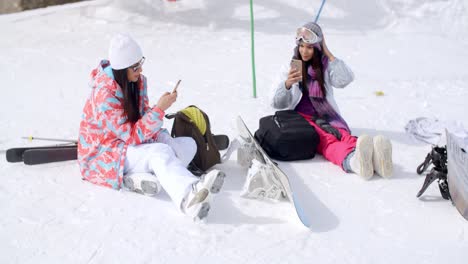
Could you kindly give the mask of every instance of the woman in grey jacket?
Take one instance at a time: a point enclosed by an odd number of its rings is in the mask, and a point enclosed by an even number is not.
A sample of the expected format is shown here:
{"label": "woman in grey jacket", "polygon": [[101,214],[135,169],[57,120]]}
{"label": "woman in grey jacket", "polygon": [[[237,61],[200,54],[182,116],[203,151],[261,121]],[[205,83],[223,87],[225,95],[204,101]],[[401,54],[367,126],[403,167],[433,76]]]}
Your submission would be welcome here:
{"label": "woman in grey jacket", "polygon": [[367,135],[362,135],[358,138],[352,136],[348,125],[341,115],[333,95],[333,88],[344,88],[354,79],[354,75],[350,68],[341,60],[335,57],[327,47],[322,31],[318,24],[311,22],[297,29],[296,40],[297,45],[294,50],[293,60],[300,60],[299,66],[292,66],[276,89],[272,101],[272,107],[279,109],[290,109],[299,112],[316,130],[320,139],[317,152],[333,163],[341,167],[347,172],[354,172],[366,179],[370,179],[374,174],[374,170],[383,177],[391,177],[393,168],[392,159],[392,148],[390,140],[380,135],[373,138]]}

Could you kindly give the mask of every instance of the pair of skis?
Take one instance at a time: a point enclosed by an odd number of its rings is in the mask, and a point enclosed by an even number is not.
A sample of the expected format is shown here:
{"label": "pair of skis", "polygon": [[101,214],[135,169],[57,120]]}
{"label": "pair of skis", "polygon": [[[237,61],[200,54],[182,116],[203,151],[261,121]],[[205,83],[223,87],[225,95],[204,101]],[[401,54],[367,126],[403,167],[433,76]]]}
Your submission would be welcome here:
{"label": "pair of skis", "polygon": [[[61,141],[66,143],[60,145],[56,145],[40,147],[27,147],[11,148],[6,151],[6,158],[8,162],[16,163],[17,162],[23,162],[28,165],[33,165],[72,160],[77,160],[77,141],[75,140],[54,139],[46,138],[38,138],[28,137],[25,139],[34,140]],[[229,144],[229,138],[225,135],[214,135],[215,143],[220,150],[226,149]]]}
{"label": "pair of skis", "polygon": [[73,160],[77,160],[77,142],[73,140],[52,139],[28,137],[29,140],[37,139],[42,140],[57,141],[61,141],[68,142],[65,144],[48,146],[38,147],[29,147],[11,148],[6,151],[6,158],[8,162],[16,163],[17,162],[24,162],[24,164],[31,165],[43,164],[47,163],[64,161]]}

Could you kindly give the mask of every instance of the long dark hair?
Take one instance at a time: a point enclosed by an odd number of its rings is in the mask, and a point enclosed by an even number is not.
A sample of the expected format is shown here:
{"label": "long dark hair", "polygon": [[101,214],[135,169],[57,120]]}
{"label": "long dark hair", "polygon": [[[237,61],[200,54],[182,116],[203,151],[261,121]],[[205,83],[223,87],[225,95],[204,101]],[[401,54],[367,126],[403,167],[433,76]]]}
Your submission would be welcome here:
{"label": "long dark hair", "polygon": [[[326,91],[324,83],[324,77],[323,68],[324,68],[322,60],[323,55],[322,51],[318,48],[314,46],[314,51],[312,59],[306,62],[304,61],[303,60],[300,54],[299,50],[299,46],[300,45],[296,46],[294,50],[294,54],[293,58],[295,59],[299,59],[303,61],[303,67],[302,71],[303,79],[302,85],[305,86],[310,78],[307,72],[308,67],[311,65],[314,70],[316,74],[316,78],[320,86],[322,92],[324,96],[326,95]],[[308,91],[308,89],[304,90]]]}
{"label": "long dark hair", "polygon": [[127,116],[127,120],[133,123],[137,122],[140,118],[139,105],[140,98],[139,93],[139,88],[141,80],[139,79],[136,83],[128,81],[127,74],[127,69],[115,70],[113,68],[113,73],[115,80],[121,88],[123,95],[123,103],[124,111]]}

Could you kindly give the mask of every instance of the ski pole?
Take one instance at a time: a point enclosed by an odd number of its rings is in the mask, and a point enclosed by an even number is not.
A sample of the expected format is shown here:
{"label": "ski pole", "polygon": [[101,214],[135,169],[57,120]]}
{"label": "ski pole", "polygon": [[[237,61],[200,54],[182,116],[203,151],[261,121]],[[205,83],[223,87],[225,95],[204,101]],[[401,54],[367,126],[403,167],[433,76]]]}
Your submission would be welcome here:
{"label": "ski pole", "polygon": [[327,0],[322,0],[322,1],[321,5],[317,14],[314,22],[317,23],[318,20],[324,5],[326,1]]}
{"label": "ski pole", "polygon": [[28,139],[30,141],[36,140],[51,141],[65,142],[72,143],[77,143],[77,140],[62,139],[48,138],[36,137],[31,136],[27,137],[22,137],[22,139]]}

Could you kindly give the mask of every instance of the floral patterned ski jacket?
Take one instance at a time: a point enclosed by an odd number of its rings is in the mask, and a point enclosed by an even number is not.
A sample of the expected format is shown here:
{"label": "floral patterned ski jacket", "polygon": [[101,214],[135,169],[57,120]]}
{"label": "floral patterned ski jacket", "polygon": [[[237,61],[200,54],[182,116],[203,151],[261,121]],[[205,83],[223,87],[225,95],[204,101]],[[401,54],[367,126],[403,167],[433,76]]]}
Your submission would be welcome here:
{"label": "floral patterned ski jacket", "polygon": [[82,177],[86,180],[99,185],[117,189],[121,188],[126,152],[128,145],[136,145],[155,141],[161,132],[168,132],[162,128],[164,112],[155,106],[150,108],[147,93],[147,84],[146,79],[142,74],[139,88],[140,100],[139,104],[141,117],[136,123],[127,122],[127,118],[123,108],[123,95],[120,87],[115,80],[108,60],[103,60],[96,69],[91,72],[91,93],[85,104],[80,125],[78,145],[78,161]]}

